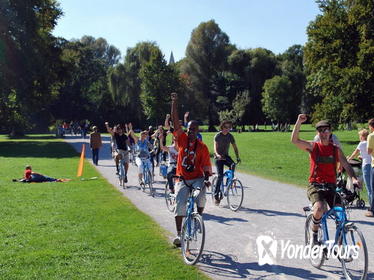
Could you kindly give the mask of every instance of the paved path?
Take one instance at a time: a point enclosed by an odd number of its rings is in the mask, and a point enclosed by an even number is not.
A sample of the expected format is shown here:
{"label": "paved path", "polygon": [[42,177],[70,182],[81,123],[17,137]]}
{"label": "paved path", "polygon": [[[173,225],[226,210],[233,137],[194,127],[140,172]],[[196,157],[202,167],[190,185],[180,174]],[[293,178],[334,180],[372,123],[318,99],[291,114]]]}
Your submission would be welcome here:
{"label": "paved path", "polygon": [[[332,260],[327,261],[322,270],[314,269],[307,260],[281,258],[279,248],[275,264],[260,266],[258,262],[256,242],[257,237],[264,234],[273,235],[279,246],[281,240],[289,241],[293,244],[302,245],[304,238],[304,228],[305,216],[302,210],[303,206],[308,205],[305,190],[289,185],[276,182],[245,174],[236,174],[245,187],[245,197],[241,211],[233,212],[227,208],[227,204],[224,200],[219,207],[214,206],[208,195],[206,210],[203,216],[206,228],[206,243],[201,261],[197,266],[212,279],[333,279],[343,279],[340,265],[338,261]],[[154,198],[138,190],[137,185],[136,168],[131,166],[128,174],[129,188],[125,190],[119,188],[113,161],[110,156],[109,137],[103,137],[104,145],[100,152],[100,160],[97,169],[106,179],[116,187],[142,211],[150,216],[165,229],[170,233],[170,241],[174,237],[175,233],[174,217],[166,208],[163,192],[165,180],[157,175],[155,176],[157,194]],[[374,255],[374,219],[365,218],[363,210],[353,210],[350,215],[352,220],[356,222],[365,235],[369,253],[369,279],[374,279],[374,267],[373,263]],[[70,143],[80,152],[83,140],[79,138],[67,137],[66,141]],[[91,151],[87,149],[86,158],[91,158]],[[158,174],[158,167],[154,172]]]}

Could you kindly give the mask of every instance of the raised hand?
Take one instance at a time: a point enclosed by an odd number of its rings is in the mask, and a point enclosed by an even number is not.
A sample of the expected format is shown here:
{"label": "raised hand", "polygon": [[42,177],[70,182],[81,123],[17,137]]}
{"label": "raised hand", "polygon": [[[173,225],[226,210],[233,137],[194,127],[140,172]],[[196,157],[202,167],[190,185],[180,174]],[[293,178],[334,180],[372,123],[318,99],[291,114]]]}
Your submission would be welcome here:
{"label": "raised hand", "polygon": [[299,113],[297,122],[302,123],[304,123],[307,119],[307,115],[305,114],[300,114]]}

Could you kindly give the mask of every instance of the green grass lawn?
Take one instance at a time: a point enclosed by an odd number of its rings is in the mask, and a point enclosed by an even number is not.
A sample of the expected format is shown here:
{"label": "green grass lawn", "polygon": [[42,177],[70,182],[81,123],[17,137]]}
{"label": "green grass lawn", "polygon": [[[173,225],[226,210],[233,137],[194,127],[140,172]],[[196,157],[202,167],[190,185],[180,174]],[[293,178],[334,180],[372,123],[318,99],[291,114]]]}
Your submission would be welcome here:
{"label": "green grass lawn", "polygon": [[[187,266],[183,263],[179,250],[173,248],[166,238],[166,234],[151,218],[140,212],[117,190],[104,179],[86,161],[84,174],[86,178],[98,176],[99,180],[81,181],[75,178],[79,156],[69,145],[49,136],[35,136],[17,140],[12,140],[0,135],[0,216],[0,279],[205,279],[206,277],[194,267]],[[53,177],[74,179],[73,181],[62,183],[50,183],[28,184],[11,182],[11,178],[21,178],[25,164],[32,164],[34,171]]]}
{"label": "green grass lawn", "polygon": [[[238,170],[244,172],[282,182],[294,184],[300,186],[306,186],[308,181],[309,173],[309,153],[300,150],[290,142],[291,132],[269,132],[250,132],[240,133],[232,132],[235,138],[238,146],[242,163],[238,166]],[[334,132],[338,137],[341,142],[343,151],[345,155],[350,155],[357,146],[359,139],[356,129],[351,131],[338,131]],[[316,134],[314,129],[309,125],[303,125],[300,137],[307,140],[312,140]],[[203,141],[207,144],[212,156],[213,154],[213,141],[215,133],[207,133],[203,133]],[[233,149],[230,147],[230,154],[235,161]],[[363,195],[366,196],[366,190]]]}

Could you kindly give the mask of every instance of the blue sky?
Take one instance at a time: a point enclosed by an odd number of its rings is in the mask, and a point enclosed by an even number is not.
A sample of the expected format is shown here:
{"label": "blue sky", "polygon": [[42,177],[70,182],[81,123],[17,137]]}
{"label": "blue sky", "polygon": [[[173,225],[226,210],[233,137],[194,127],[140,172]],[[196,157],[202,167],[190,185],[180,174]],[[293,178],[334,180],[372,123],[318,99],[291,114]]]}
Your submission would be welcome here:
{"label": "blue sky", "polygon": [[277,54],[283,52],[290,46],[294,44],[303,44],[307,41],[306,28],[319,12],[317,4],[312,0],[192,0],[186,1],[167,0],[59,0],[64,15],[59,21],[53,33],[67,39],[76,39],[88,34],[96,38],[102,37],[119,49],[124,56],[127,47],[133,47],[139,41],[156,41],[168,60],[172,50],[176,61],[184,57],[186,47],[190,38],[192,30],[202,22],[214,19],[229,37],[231,42],[235,44],[240,48],[250,48],[263,47],[269,49]]}

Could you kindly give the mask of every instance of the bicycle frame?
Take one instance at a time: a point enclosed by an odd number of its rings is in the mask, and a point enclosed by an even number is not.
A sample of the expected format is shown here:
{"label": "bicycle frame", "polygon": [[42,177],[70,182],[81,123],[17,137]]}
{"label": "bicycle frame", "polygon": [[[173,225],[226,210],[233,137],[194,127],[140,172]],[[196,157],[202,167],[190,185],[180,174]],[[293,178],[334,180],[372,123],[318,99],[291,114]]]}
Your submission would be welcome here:
{"label": "bicycle frame", "polygon": [[[226,195],[227,187],[228,186],[230,185],[234,178],[234,172],[230,169],[224,172],[223,178],[221,186],[221,190],[222,194]],[[225,181],[226,178],[226,183]]]}
{"label": "bicycle frame", "polygon": [[323,243],[327,243],[328,240],[330,240],[328,231],[327,220],[329,218],[336,221],[337,226],[335,234],[334,245],[337,244],[338,239],[342,231],[344,235],[344,240],[342,241],[346,243],[344,231],[344,228],[347,222],[347,218],[345,210],[345,208],[341,206],[334,206],[334,207],[327,211],[322,217],[322,221],[321,221],[323,233]]}
{"label": "bicycle frame", "polygon": [[141,158],[143,169],[143,174],[144,182],[145,184],[149,183],[150,178],[148,178],[149,176],[148,170],[149,171],[151,170],[149,169],[147,164],[146,163],[146,162],[148,158]]}

